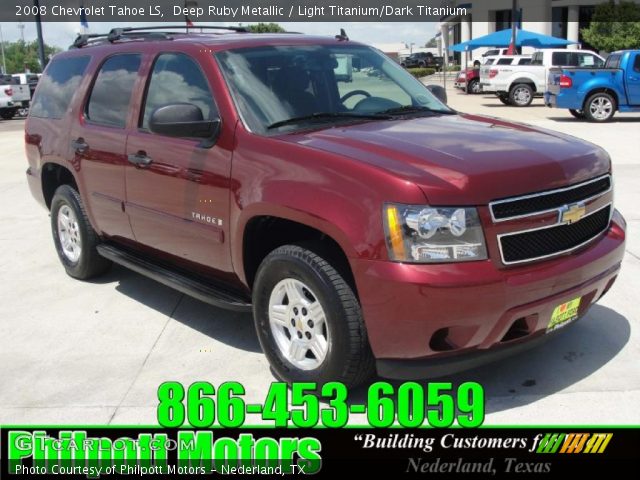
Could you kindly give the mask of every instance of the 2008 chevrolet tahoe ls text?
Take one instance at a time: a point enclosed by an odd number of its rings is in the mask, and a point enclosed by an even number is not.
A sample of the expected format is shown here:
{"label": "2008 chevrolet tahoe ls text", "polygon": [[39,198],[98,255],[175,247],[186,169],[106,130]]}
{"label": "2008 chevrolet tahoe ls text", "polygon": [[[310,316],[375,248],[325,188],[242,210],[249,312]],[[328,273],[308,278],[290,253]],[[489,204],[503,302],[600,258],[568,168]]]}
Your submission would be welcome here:
{"label": "2008 chevrolet tahoe ls text", "polygon": [[83,280],[102,274],[115,262],[216,306],[252,311],[261,345],[276,374],[286,381],[342,381],[349,385],[361,384],[373,374],[398,378],[421,378],[440,375],[496,359],[533,344],[581,316],[611,287],[620,269],[625,240],[625,221],[614,208],[610,157],[599,147],[553,131],[452,111],[417,80],[377,50],[339,36],[334,39],[288,34],[249,34],[238,28],[229,33],[203,34],[119,29],[104,37],[79,37],[73,48],[54,57],[39,84],[26,126],[27,177],[33,196],[50,210],[53,240],[67,274]]}

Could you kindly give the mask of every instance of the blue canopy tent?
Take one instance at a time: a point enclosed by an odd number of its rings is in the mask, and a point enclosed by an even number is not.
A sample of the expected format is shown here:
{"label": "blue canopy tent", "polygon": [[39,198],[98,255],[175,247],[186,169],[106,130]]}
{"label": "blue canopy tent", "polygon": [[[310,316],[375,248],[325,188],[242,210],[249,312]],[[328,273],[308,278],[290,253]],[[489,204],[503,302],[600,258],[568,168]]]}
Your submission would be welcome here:
{"label": "blue canopy tent", "polygon": [[[449,47],[449,50],[460,52],[470,51],[482,47],[507,47],[511,44],[512,29],[504,29],[479,38],[457,44]],[[571,41],[566,39],[554,37],[525,30],[518,29],[516,32],[516,47],[529,46],[536,48],[546,48],[563,47],[567,45],[578,43],[579,42]]]}

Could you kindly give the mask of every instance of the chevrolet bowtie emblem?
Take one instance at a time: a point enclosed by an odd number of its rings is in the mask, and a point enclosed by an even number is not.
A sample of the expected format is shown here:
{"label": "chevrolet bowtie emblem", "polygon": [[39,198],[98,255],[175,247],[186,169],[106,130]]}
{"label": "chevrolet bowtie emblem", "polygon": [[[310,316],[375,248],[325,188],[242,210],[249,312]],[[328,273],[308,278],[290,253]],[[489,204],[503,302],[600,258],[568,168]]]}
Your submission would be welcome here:
{"label": "chevrolet bowtie emblem", "polygon": [[580,220],[585,216],[586,210],[584,203],[574,203],[576,204],[567,205],[563,206],[560,210],[560,221],[563,223],[567,223],[569,224],[574,223]]}

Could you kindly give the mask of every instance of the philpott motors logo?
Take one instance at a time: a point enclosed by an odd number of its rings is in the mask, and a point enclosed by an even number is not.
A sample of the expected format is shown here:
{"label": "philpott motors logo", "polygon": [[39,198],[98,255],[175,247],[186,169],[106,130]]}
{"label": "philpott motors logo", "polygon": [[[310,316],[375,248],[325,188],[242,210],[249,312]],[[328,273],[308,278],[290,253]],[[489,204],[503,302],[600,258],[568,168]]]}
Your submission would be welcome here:
{"label": "philpott motors logo", "polygon": [[586,453],[603,453],[612,438],[613,433],[548,433],[543,436],[542,434],[537,435],[534,440],[537,444],[537,448],[535,447],[535,452],[544,454],[561,453],[573,454]]}

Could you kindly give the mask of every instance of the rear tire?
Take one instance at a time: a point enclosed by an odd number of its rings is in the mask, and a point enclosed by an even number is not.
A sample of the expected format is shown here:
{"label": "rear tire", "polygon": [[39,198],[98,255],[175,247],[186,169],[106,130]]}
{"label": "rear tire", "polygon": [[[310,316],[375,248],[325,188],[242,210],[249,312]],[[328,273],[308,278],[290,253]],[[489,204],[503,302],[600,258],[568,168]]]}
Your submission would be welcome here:
{"label": "rear tire", "polygon": [[526,84],[515,84],[511,89],[509,95],[510,104],[517,107],[526,107],[530,105],[533,99],[534,94],[534,90],[530,85]]}
{"label": "rear tire", "polygon": [[12,110],[2,110],[4,111],[0,112],[0,116],[5,120],[9,120],[13,119],[16,113],[16,110],[14,109]]}
{"label": "rear tire", "polygon": [[253,290],[253,312],[257,333],[263,350],[276,376],[287,382],[315,382],[320,385],[330,381],[339,381],[351,387],[362,384],[372,376],[375,370],[374,358],[370,349],[359,303],[352,289],[336,269],[322,257],[310,250],[297,245],[285,245],[271,252],[262,262],[257,273]]}
{"label": "rear tire", "polygon": [[570,114],[574,117],[578,119],[585,119],[585,115],[584,111],[581,110],[569,109]]}
{"label": "rear tire", "polygon": [[482,90],[478,79],[474,79],[469,82],[467,89],[468,94],[477,94],[481,93]]}
{"label": "rear tire", "polygon": [[56,191],[51,202],[51,225],[54,242],[60,260],[66,271],[71,277],[84,280],[94,277],[106,272],[111,266],[111,262],[99,255],[96,248],[100,240],[90,223],[87,216],[79,194],[75,189],[68,185],[61,185]]}
{"label": "rear tire", "polygon": [[604,92],[600,92],[589,97],[585,103],[584,110],[585,118],[591,122],[601,123],[610,121],[613,117],[617,108],[615,99],[609,94]]}

